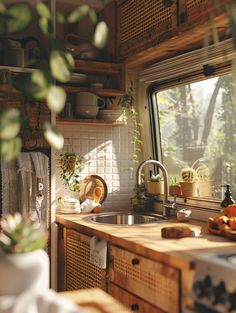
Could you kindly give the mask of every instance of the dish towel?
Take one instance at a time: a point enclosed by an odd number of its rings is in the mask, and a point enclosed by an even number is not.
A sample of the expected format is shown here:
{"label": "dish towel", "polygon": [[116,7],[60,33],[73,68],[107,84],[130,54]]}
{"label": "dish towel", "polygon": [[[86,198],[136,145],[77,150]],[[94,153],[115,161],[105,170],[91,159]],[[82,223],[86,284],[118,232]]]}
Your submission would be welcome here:
{"label": "dish towel", "polygon": [[14,161],[10,161],[8,162],[1,158],[1,183],[2,201],[1,205],[3,214],[13,214],[18,208],[17,186],[18,182],[17,171],[16,162]]}
{"label": "dish towel", "polygon": [[90,262],[99,267],[103,269],[105,269],[107,265],[107,241],[103,240],[101,240],[97,237],[95,236],[90,239]]}
{"label": "dish towel", "polygon": [[23,153],[20,153],[16,160],[18,169],[17,171],[18,175],[18,186],[19,190],[18,197],[18,207],[20,211],[24,215],[28,216],[30,213],[31,204],[32,190],[32,170],[30,157],[29,153]]}
{"label": "dish towel", "polygon": [[49,174],[49,163],[48,156],[41,152],[30,152],[30,156],[32,163],[33,172],[32,181],[32,185],[33,189],[31,201],[31,218],[41,223],[42,220],[45,224],[48,220],[47,218],[48,198]]}

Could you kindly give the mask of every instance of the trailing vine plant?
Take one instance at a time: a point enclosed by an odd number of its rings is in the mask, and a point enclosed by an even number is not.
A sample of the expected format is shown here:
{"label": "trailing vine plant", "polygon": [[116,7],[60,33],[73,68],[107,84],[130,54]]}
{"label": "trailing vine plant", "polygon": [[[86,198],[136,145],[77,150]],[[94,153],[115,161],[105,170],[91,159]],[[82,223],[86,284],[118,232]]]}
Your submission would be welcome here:
{"label": "trailing vine plant", "polygon": [[[138,113],[135,101],[133,81],[131,81],[127,93],[126,93],[120,98],[119,105],[121,107],[125,110],[125,115],[127,119],[131,119],[133,123],[133,128],[131,131],[132,139],[132,143],[134,146],[134,151],[131,155],[131,159],[134,163],[134,166],[137,166],[139,162],[139,156],[141,152],[141,148],[143,144],[143,142],[141,139],[141,130],[143,126],[141,122],[140,121],[139,113]],[[129,169],[134,170],[133,166]]]}
{"label": "trailing vine plant", "polygon": [[80,154],[71,152],[66,152],[62,154],[60,154],[60,162],[61,171],[60,176],[64,183],[64,185],[68,187],[70,191],[75,192],[80,190],[80,173],[83,168],[83,158]]}

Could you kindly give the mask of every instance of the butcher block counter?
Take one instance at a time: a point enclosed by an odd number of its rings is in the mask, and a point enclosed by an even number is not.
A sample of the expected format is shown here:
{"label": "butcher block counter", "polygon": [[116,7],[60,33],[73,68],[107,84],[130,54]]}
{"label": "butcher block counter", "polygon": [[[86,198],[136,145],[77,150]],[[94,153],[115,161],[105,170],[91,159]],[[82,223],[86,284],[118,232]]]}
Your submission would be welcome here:
{"label": "butcher block counter", "polygon": [[[128,309],[141,313],[180,313],[185,312],[185,308],[192,308],[194,304],[192,293],[198,261],[210,254],[216,255],[230,253],[236,253],[236,247],[235,242],[225,238],[207,234],[206,223],[191,220],[187,223],[180,223],[173,219],[158,223],[138,225],[120,225],[96,223],[89,220],[89,214],[66,214],[55,217],[58,225],[58,270],[59,291],[94,287],[98,287],[108,292],[115,298],[124,304]],[[195,233],[195,237],[169,239],[161,237],[161,228],[168,226],[184,226],[190,227]],[[94,240],[103,245],[107,243],[107,265],[103,268],[91,261],[91,244]]]}
{"label": "butcher block counter", "polygon": [[[95,223],[87,220],[88,214],[66,214],[62,215],[57,215],[56,222],[65,226],[86,234],[89,236],[97,236],[101,239],[105,239],[111,244],[116,245],[158,261],[183,269],[190,269],[193,265],[194,259],[201,257],[201,255],[212,253],[236,253],[236,247],[235,242],[223,237],[212,235],[207,232],[207,224],[203,222],[192,220],[187,223],[180,223],[174,220],[169,220],[166,222],[133,226],[121,226]],[[161,229],[166,226],[178,226],[176,225],[187,226],[196,231],[197,237],[188,237],[176,239],[167,239],[161,237]]]}

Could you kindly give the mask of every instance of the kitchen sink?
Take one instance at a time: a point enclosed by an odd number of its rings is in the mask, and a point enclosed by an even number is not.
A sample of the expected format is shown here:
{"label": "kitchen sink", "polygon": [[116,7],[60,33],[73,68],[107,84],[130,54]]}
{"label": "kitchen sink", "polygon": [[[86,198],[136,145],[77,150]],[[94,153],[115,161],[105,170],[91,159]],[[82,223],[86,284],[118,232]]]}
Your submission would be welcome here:
{"label": "kitchen sink", "polygon": [[121,212],[111,212],[107,213],[101,213],[94,215],[90,217],[86,217],[86,220],[89,221],[96,223],[108,224],[119,225],[123,226],[126,225],[130,226],[131,225],[150,224],[154,223],[158,223],[166,221],[165,217],[164,217],[160,215],[149,213],[151,214],[145,213],[141,213]]}

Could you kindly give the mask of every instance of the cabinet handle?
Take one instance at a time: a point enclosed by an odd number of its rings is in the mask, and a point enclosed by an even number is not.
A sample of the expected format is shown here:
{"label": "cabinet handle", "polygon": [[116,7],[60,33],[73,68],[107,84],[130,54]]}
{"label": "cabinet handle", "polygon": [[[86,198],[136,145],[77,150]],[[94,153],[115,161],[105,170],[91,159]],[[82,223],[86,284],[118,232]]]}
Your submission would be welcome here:
{"label": "cabinet handle", "polygon": [[133,258],[131,262],[133,264],[131,265],[136,265],[140,263],[140,260],[136,258]]}
{"label": "cabinet handle", "polygon": [[139,305],[137,303],[133,303],[132,305],[131,303],[131,310],[134,311],[138,311],[139,309]]}

